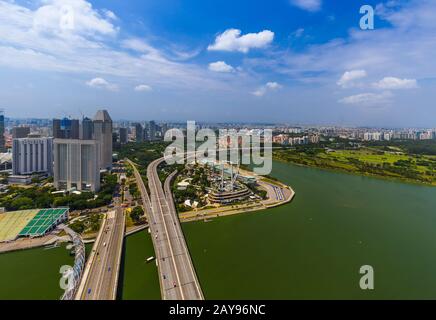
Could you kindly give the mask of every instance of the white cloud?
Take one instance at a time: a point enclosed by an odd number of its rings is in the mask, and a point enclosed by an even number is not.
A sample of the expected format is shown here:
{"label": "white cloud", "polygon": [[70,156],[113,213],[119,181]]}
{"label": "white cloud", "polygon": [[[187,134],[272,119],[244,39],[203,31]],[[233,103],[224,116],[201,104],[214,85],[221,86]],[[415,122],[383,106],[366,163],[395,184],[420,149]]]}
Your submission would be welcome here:
{"label": "white cloud", "polygon": [[59,36],[63,33],[68,33],[84,35],[88,36],[101,34],[108,35],[113,35],[118,31],[108,19],[107,13],[104,17],[94,10],[89,2],[82,0],[45,0],[43,5],[36,10],[33,17],[33,29],[38,32],[43,33],[51,33]]}
{"label": "white cloud", "polygon": [[292,36],[296,37],[294,38],[299,38],[304,35],[305,30],[304,28],[300,28],[296,30],[292,33]]}
{"label": "white cloud", "polygon": [[350,96],[340,99],[339,102],[344,104],[357,105],[377,107],[380,107],[385,105],[391,103],[391,99],[393,96],[391,92],[387,91],[380,93],[364,93]]}
{"label": "white cloud", "polygon": [[315,12],[320,10],[322,5],[322,0],[291,0],[291,4],[292,4],[300,8],[301,9],[306,10],[311,12]]}
{"label": "white cloud", "polygon": [[415,79],[402,79],[394,77],[386,77],[381,80],[375,83],[373,83],[373,86],[378,89],[387,90],[411,89],[416,88],[418,87],[417,80]]}
{"label": "white cloud", "polygon": [[145,92],[152,91],[152,88],[148,85],[143,84],[136,86],[134,89],[135,91],[140,92]]}
{"label": "white cloud", "polygon": [[210,63],[208,69],[215,72],[217,72],[228,73],[234,71],[234,68],[223,61],[216,61],[218,62]]}
{"label": "white cloud", "polygon": [[95,78],[94,78],[86,82],[86,85],[93,88],[105,89],[107,90],[114,91],[118,90],[118,86],[115,85],[110,83],[104,79],[99,77]]}
{"label": "white cloud", "polygon": [[[115,25],[119,20],[114,21],[106,18],[103,10],[95,11],[88,2],[83,0],[46,0],[38,2],[39,6],[21,5],[0,0],[0,67],[6,66],[9,68],[39,70],[46,72],[63,72],[79,74],[84,74],[87,78],[99,73],[105,79],[106,75],[124,78],[120,81],[135,83],[145,83],[169,87],[202,89],[206,90],[212,88],[232,88],[231,84],[212,77],[208,71],[202,66],[180,62],[180,54],[172,55],[161,49],[157,49],[144,39],[134,38],[124,38],[117,32],[119,28]],[[74,28],[64,30],[59,23],[59,7],[62,2],[74,8]],[[114,40],[121,44],[119,49],[114,47]]]}
{"label": "white cloud", "polygon": [[272,91],[277,90],[283,88],[281,87],[283,86],[276,82],[269,82],[264,85],[260,87],[252,93],[254,95],[258,97],[264,96],[268,91]]}
{"label": "white cloud", "polygon": [[109,10],[105,9],[104,8],[103,12],[106,17],[111,20],[118,20],[118,18],[115,13]]}
{"label": "white cloud", "polygon": [[228,29],[223,33],[217,36],[214,44],[208,46],[208,51],[238,51],[243,53],[247,53],[250,49],[259,48],[263,48],[267,46],[272,42],[274,38],[274,32],[267,30],[262,31],[258,33],[249,33],[241,36],[241,30],[235,29]]}
{"label": "white cloud", "polygon": [[349,71],[346,71],[341,77],[336,84],[344,88],[352,87],[354,85],[354,81],[360,79],[364,78],[367,76],[367,72],[364,70],[353,70]]}

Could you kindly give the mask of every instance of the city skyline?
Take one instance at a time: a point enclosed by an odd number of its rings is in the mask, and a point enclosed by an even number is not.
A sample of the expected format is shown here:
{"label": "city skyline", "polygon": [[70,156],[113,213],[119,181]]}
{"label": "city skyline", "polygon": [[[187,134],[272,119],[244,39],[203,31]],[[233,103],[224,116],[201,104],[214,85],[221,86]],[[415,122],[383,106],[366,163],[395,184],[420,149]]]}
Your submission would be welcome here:
{"label": "city skyline", "polygon": [[365,31],[359,29],[361,2],[353,0],[339,6],[333,1],[310,0],[286,0],[269,3],[265,1],[211,4],[201,4],[193,0],[180,3],[174,0],[151,3],[134,2],[121,4],[116,1],[70,1],[48,0],[30,4],[24,1],[0,1],[1,67],[0,88],[1,104],[9,117],[61,117],[70,115],[75,118],[99,108],[107,109],[115,119],[136,118],[175,121],[190,119],[207,122],[258,122],[387,127],[434,127],[436,112],[433,107],[436,65],[431,60],[436,45],[430,40],[436,25],[434,15],[436,4],[429,1],[365,1],[375,8],[375,30]]}

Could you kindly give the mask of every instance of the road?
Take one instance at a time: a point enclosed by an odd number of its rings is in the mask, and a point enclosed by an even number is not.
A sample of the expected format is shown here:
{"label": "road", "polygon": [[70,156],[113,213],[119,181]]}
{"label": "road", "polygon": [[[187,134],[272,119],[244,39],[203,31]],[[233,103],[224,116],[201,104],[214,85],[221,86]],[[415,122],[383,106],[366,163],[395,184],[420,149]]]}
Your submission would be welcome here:
{"label": "road", "polygon": [[203,300],[204,297],[199,284],[180,225],[173,203],[171,192],[165,196],[157,171],[158,165],[165,159],[158,159],[150,164],[147,169],[147,175],[150,192],[149,197],[144,184],[134,164],[130,162],[134,169],[139,188],[141,192],[149,223],[157,260],[161,290],[161,295],[164,300]]}
{"label": "road", "polygon": [[125,220],[124,211],[121,207],[117,206],[114,211],[108,212],[107,216],[101,228],[99,235],[93,248],[90,264],[84,274],[84,285],[81,286],[80,295],[80,300],[115,300],[116,296],[118,281],[118,277],[125,227]]}

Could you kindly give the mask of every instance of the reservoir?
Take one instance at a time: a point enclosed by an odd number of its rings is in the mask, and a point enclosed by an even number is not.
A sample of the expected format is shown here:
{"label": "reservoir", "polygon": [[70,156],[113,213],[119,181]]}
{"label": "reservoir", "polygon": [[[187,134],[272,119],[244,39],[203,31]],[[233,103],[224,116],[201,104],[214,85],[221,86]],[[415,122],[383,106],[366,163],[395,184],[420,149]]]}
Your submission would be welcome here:
{"label": "reservoir", "polygon": [[[272,176],[293,187],[297,195],[290,204],[270,210],[216,219],[210,222],[197,222],[182,225],[206,299],[419,299],[436,299],[436,188],[402,183],[338,173],[274,162]],[[374,269],[375,291],[361,291],[359,284],[360,277],[359,270],[362,265],[371,265]]]}
{"label": "reservoir", "polygon": [[39,248],[0,254],[0,300],[10,299],[41,300],[59,300],[64,291],[60,287],[59,283],[62,275],[59,272],[62,265],[74,265],[74,257],[70,255],[70,251],[66,249],[65,244],[56,248],[49,249]]}
{"label": "reservoir", "polygon": [[[264,211],[225,217],[206,222],[195,222],[182,225],[206,299],[436,299],[436,188],[332,172],[275,162],[272,175],[295,189],[297,195],[292,202],[284,206]],[[58,299],[63,292],[59,287],[59,267],[65,264],[73,265],[73,258],[64,247],[46,250],[42,248],[4,254],[0,254],[0,299]],[[155,256],[150,236],[145,230],[126,238],[123,256],[122,272],[120,276],[119,299],[160,299],[159,281],[155,261],[147,263],[147,258]],[[362,265],[370,265],[374,268],[375,291],[362,291],[359,286],[360,275],[359,270]]]}

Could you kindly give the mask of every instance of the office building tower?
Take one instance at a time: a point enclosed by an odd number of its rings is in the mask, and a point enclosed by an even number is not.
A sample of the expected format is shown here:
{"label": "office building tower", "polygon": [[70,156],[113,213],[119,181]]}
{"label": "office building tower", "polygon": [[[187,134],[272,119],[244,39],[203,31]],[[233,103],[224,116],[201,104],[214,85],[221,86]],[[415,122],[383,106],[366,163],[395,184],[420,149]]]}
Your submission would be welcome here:
{"label": "office building tower", "polygon": [[148,140],[153,141],[155,140],[156,136],[156,123],[154,121],[150,121],[148,125]]}
{"label": "office building tower", "polygon": [[128,140],[128,132],[127,128],[119,128],[119,140],[121,144],[127,144]]}
{"label": "office building tower", "polygon": [[58,138],[60,139],[64,137],[62,137],[61,124],[61,120],[59,119],[53,119],[53,124],[52,122],[53,130],[52,134],[54,138]]}
{"label": "office building tower", "polygon": [[101,156],[100,163],[100,169],[111,169],[112,167],[113,144],[112,141],[113,137],[112,132],[113,125],[112,120],[109,114],[106,110],[98,110],[93,120],[94,126],[94,139],[98,141],[100,146],[100,152]]}
{"label": "office building tower", "polygon": [[4,111],[2,110],[0,110],[0,152],[4,152],[6,151],[5,142],[5,124]]}
{"label": "office building tower", "polygon": [[57,119],[53,119],[53,136],[54,138],[63,139],[79,139],[80,134],[80,130],[79,121],[80,120],[74,119],[63,118],[62,120]]}
{"label": "office building tower", "polygon": [[14,139],[12,147],[12,167],[13,175],[28,175],[36,173],[46,173],[51,176],[53,172],[53,138],[41,137],[35,135],[27,138]]}
{"label": "office building tower", "polygon": [[98,192],[100,188],[100,146],[98,141],[94,140],[62,139],[54,139],[54,186],[59,190],[73,190]]}
{"label": "office building tower", "polygon": [[30,133],[30,127],[13,127],[12,130],[12,137],[13,139],[17,139],[26,138]]}
{"label": "office building tower", "polygon": [[81,136],[80,138],[84,140],[91,140],[93,139],[94,125],[93,121],[90,119],[86,117],[84,119],[83,117],[81,128],[82,128],[81,132]]}
{"label": "office building tower", "polygon": [[135,132],[136,142],[143,142],[144,140],[144,131],[142,125],[140,123],[136,123],[135,126]]}

